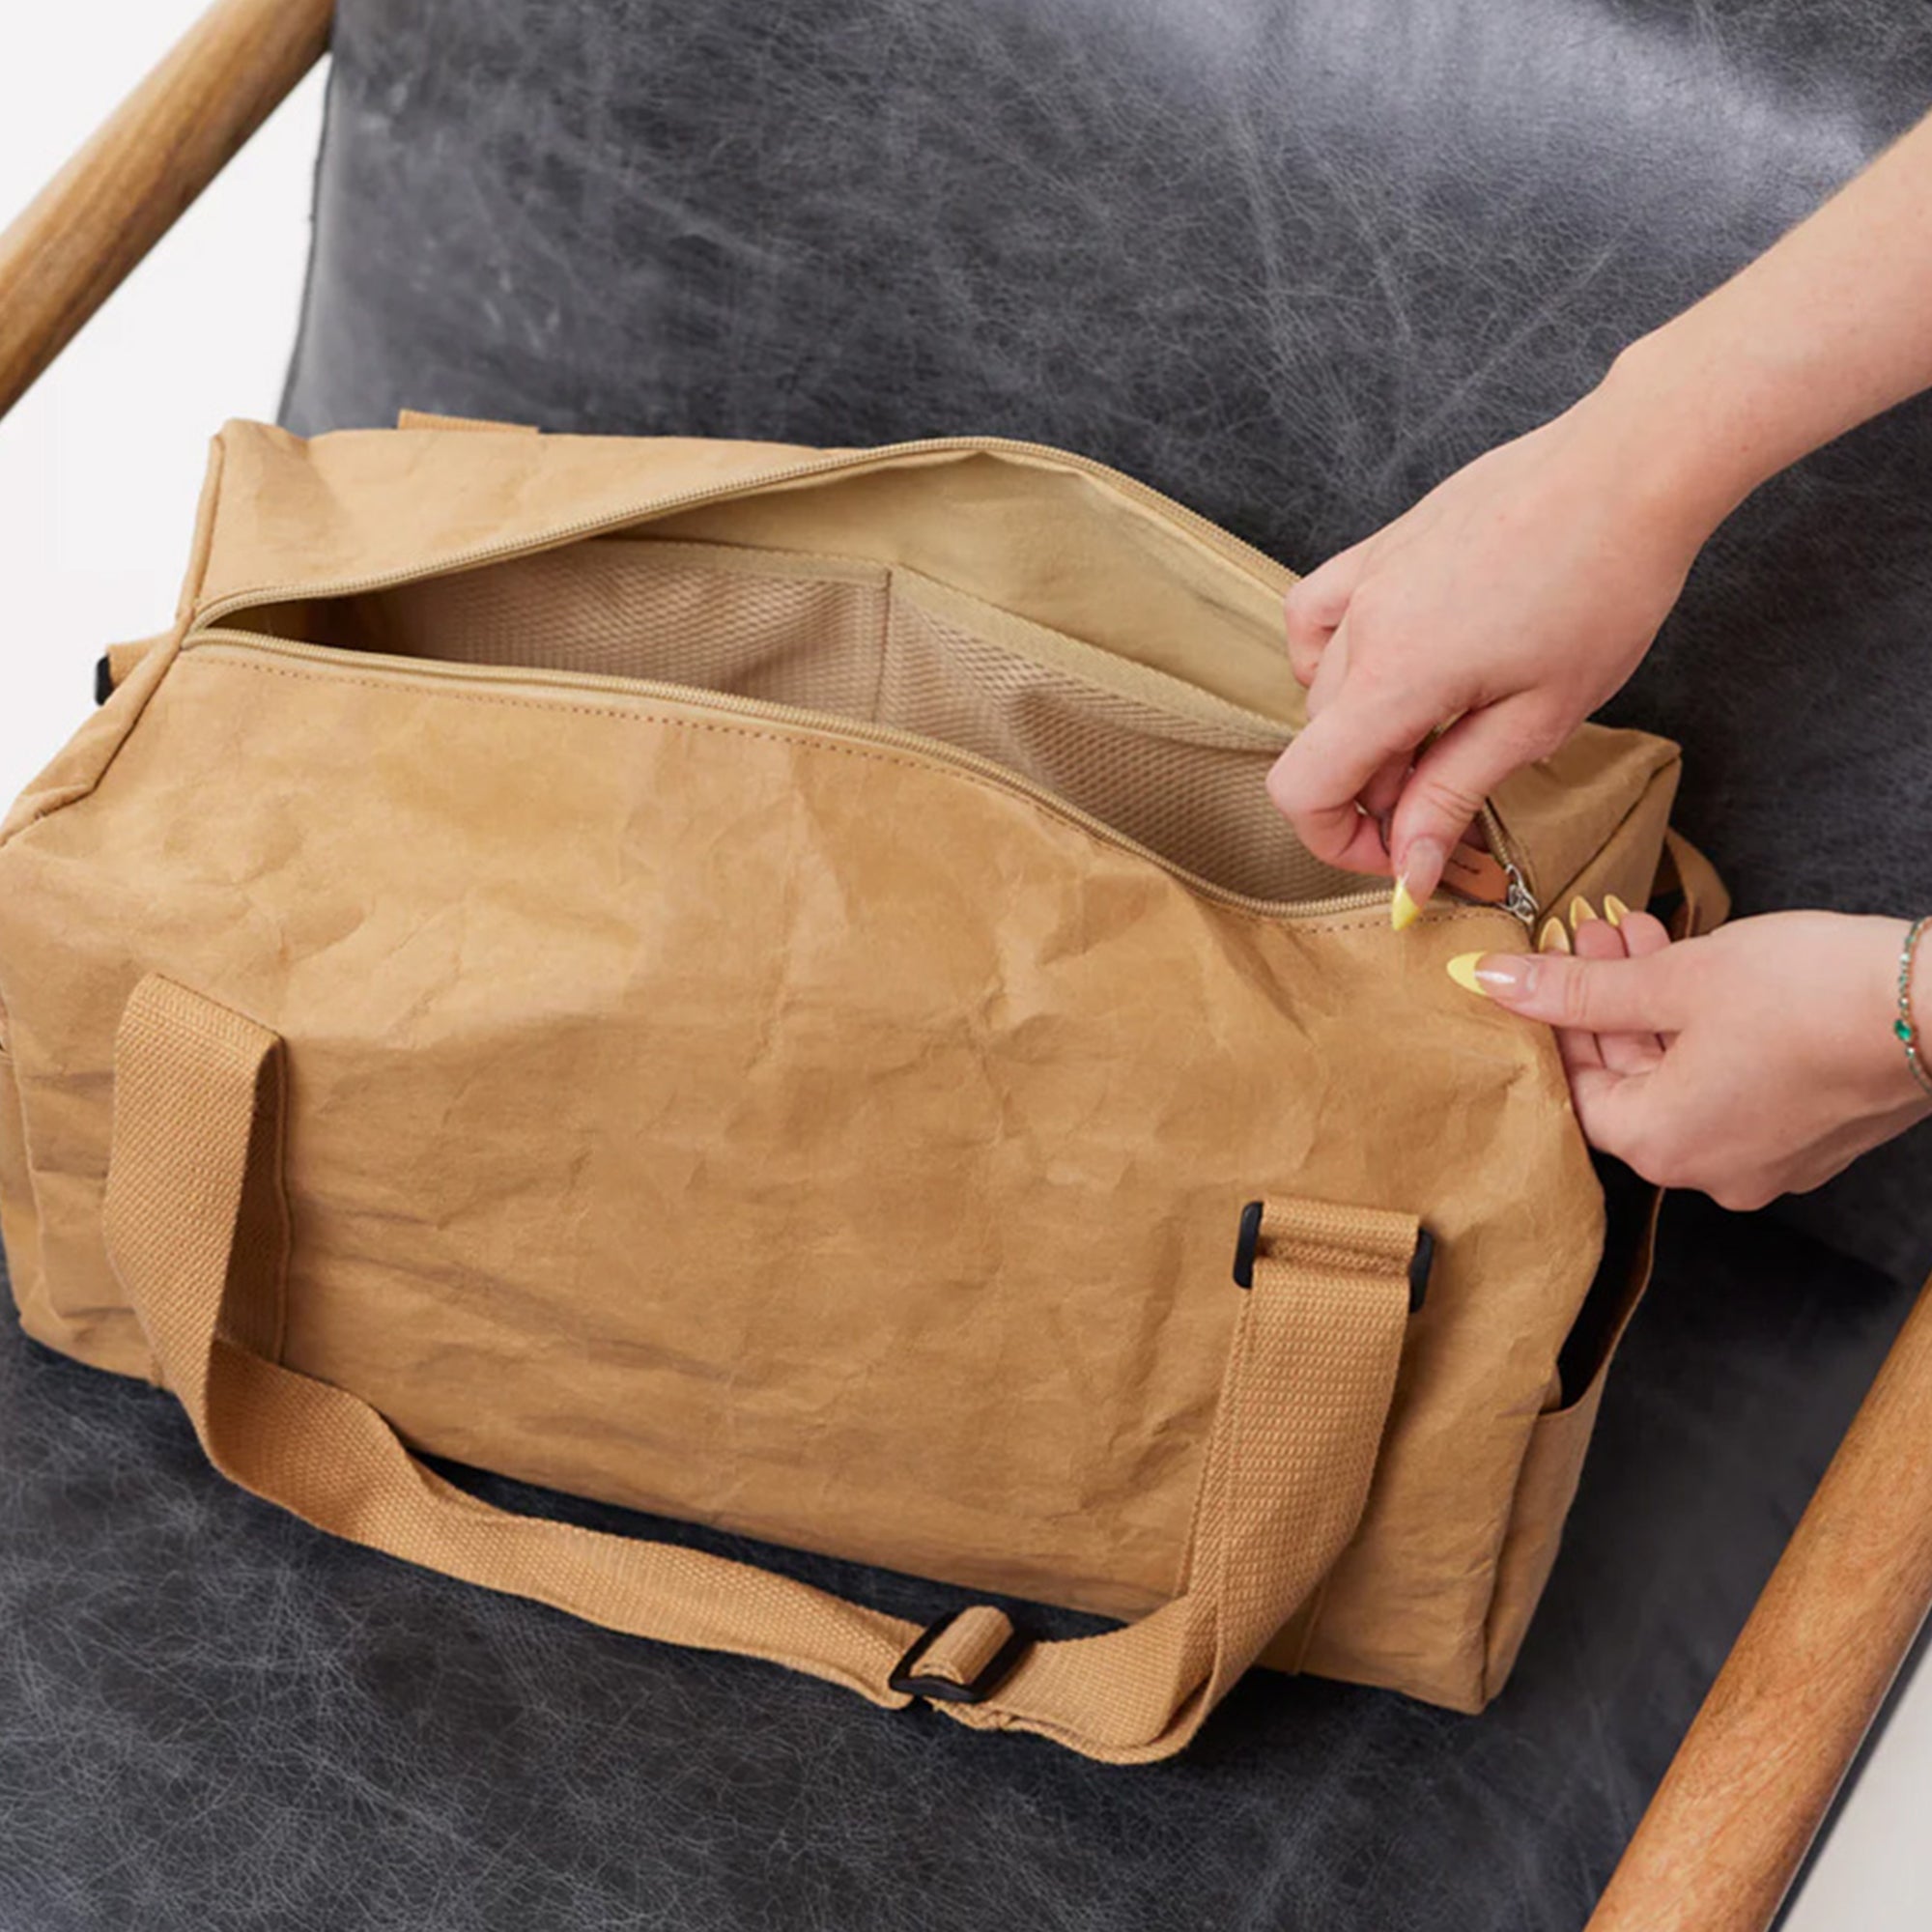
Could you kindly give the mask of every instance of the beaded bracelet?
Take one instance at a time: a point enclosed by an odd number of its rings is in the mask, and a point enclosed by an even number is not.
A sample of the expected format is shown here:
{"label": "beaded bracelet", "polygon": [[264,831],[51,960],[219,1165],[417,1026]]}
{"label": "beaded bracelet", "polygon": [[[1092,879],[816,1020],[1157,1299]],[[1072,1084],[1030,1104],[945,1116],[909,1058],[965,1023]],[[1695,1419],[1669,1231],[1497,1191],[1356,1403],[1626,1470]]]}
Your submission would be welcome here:
{"label": "beaded bracelet", "polygon": [[1918,920],[1911,925],[1900,953],[1897,986],[1897,1017],[1893,1025],[1894,1034],[1903,1046],[1909,1067],[1920,1088],[1932,1094],[1932,1069],[1928,1069],[1919,1042],[1918,1030],[1913,1014],[1911,986],[1915,957],[1921,935],[1932,925],[1932,915]]}

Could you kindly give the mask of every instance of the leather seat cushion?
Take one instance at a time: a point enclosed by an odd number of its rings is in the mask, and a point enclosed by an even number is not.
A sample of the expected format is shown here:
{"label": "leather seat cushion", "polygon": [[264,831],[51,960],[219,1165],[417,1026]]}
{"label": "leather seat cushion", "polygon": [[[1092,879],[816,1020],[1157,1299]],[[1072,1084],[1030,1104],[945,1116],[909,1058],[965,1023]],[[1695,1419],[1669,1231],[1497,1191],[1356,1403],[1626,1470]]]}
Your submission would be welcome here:
{"label": "leather seat cushion", "polygon": [[[766,1665],[631,1640],[330,1541],[216,1477],[169,1396],[74,1365],[9,1333],[0,1352],[0,1925],[42,1932],[207,1932],[270,1923],[288,1932],[526,1932],[657,1925],[696,1932],[831,1925],[849,1932],[975,1932],[1009,1923],[1052,1932],[1577,1932],[1884,1351],[1908,1297],[1877,1273],[1755,1219],[1673,1202],[1658,1278],[1612,1378],[1568,1539],[1514,1680],[1478,1719],[1336,1684],[1253,1673],[1180,1759],[1138,1771],[1096,1767],[1035,1739],[969,1734],[924,1709],[895,1714]],[[922,1617],[955,1600],[907,1579],[703,1538]],[[484,1478],[466,1478],[497,1501],[630,1532],[665,1526]]]}

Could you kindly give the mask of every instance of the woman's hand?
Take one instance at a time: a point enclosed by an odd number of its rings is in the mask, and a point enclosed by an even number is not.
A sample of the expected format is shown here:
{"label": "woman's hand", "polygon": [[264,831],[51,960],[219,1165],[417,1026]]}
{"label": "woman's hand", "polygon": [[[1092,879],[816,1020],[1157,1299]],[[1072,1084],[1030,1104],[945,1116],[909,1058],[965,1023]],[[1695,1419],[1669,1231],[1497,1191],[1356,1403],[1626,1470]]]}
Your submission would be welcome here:
{"label": "woman's hand", "polygon": [[1602,387],[1559,418],[1477,459],[1383,529],[1323,564],[1287,596],[1288,639],[1293,673],[1308,689],[1310,723],[1274,766],[1268,790],[1313,854],[1341,867],[1398,876],[1397,923],[1402,925],[1437,886],[1445,858],[1504,777],[1558,747],[1634,670],[1679,593],[1691,561],[1730,500],[1674,485],[1653,448],[1633,447],[1643,419],[1613,373]]}
{"label": "woman's hand", "polygon": [[1922,323],[1932,295],[1932,226],[1923,218],[1932,173],[1931,114],[1835,196],[1721,287],[1622,353],[1599,388],[1562,416],[1458,471],[1401,519],[1316,570],[1287,599],[1293,672],[1309,690],[1310,724],[1277,763],[1269,788],[1312,852],[1337,866],[1398,876],[1396,923],[1403,925],[1437,884],[1443,857],[1503,777],[1552,749],[1630,675],[1673,602],[1696,550],[1736,504],[1763,480],[1847,429],[1932,384],[1932,336]]}
{"label": "woman's hand", "polygon": [[[1518,1014],[1556,1026],[1577,1112],[1589,1140],[1656,1183],[1702,1190],[1729,1208],[1755,1208],[1782,1193],[1815,1188],[1865,1151],[1932,1114],[1932,1097],[1917,1085],[1894,1033],[1898,958],[1907,927],[1898,920],[1818,913],[1785,913],[1742,920],[1704,937],[1672,944],[1656,919],[1610,904],[1620,922],[1582,917],[1576,927],[1575,957],[1559,953],[1465,955],[1451,965],[1452,976]],[[1932,946],[1914,976],[1918,1011],[1932,1014]]]}
{"label": "woman's hand", "polygon": [[1468,465],[1396,522],[1326,563],[1289,594],[1287,625],[1294,673],[1308,688],[1311,723],[1277,764],[1269,787],[1309,849],[1334,865],[1397,875],[1396,921],[1402,925],[1437,884],[1443,859],[1487,795],[1514,769],[1548,752],[1629,676],[1675,599],[1695,551],[1745,495],[1800,456],[1932,383],[1932,344],[1922,321],[1932,290],[1932,232],[1923,215],[1932,168],[1931,115],[1820,210],[1711,295],[1625,351],[1597,389],[1559,418]]}

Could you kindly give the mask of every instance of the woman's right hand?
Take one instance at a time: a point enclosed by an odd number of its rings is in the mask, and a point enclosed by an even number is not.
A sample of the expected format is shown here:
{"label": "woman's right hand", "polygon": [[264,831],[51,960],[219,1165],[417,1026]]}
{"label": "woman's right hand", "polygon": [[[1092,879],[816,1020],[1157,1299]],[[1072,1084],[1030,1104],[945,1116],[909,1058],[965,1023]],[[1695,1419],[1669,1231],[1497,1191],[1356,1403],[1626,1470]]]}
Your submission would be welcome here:
{"label": "woman's right hand", "polygon": [[1709,296],[1624,351],[1597,389],[1562,416],[1469,464],[1397,521],[1316,570],[1287,599],[1293,671],[1308,688],[1311,723],[1274,767],[1269,789],[1314,854],[1350,869],[1398,875],[1397,923],[1435,890],[1447,852],[1504,777],[1552,749],[1625,680],[1651,643],[1703,541],[1752,488],[1822,443],[1932,384],[1932,339],[1923,321],[1932,288],[1932,115],[1928,115],[1829,202]]}
{"label": "woman's right hand", "polygon": [[1307,689],[1310,722],[1273,767],[1268,790],[1313,854],[1343,868],[1397,876],[1396,924],[1406,924],[1437,885],[1445,859],[1495,787],[1516,769],[1553,751],[1631,675],[1677,597],[1693,557],[1730,502],[1699,502],[1697,492],[1674,486],[1657,449],[1639,447],[1642,412],[1628,406],[1616,373],[1564,415],[1474,460],[1390,525],[1334,557],[1292,588],[1286,602],[1293,672]]}

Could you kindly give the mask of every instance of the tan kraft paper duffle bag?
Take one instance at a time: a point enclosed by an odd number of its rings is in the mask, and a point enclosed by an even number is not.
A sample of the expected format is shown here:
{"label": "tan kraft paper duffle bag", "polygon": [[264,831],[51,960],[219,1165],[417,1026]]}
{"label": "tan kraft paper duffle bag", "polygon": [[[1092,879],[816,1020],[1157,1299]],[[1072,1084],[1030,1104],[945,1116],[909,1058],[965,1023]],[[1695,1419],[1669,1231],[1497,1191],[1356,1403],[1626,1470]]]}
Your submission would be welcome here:
{"label": "tan kraft paper duffle bag", "polygon": [[[1524,947],[1537,905],[1665,887],[1718,915],[1721,889],[1665,832],[1679,756],[1662,739],[1593,726],[1508,785],[1420,925],[1392,933],[1385,887],[1314,863],[1264,797],[1263,776],[1301,715],[1280,639],[1285,569],[1125,476],[1050,449],[967,438],[853,452],[704,440],[570,438],[412,418],[403,430],[300,439],[243,423],[218,438],[181,614],[166,637],[111,654],[110,695],[0,830],[0,1208],[20,1319],[43,1344],[174,1391],[222,1473],[338,1536],[636,1634],[773,1660],[895,1707],[920,1697],[973,1726],[1031,1730],[1112,1762],[1168,1755],[1257,1660],[1478,1709],[1504,1682],[1554,1553],[1615,1338],[1642,1283],[1646,1229],[1605,1242],[1605,1206],[1548,1034],[1461,992],[1442,970],[1452,953]],[[717,1554],[498,1512],[430,1471],[417,1451],[662,1515],[946,1581],[976,1595],[928,1630]],[[1016,1597],[1121,1619],[1099,1634],[1031,1641]]]}

